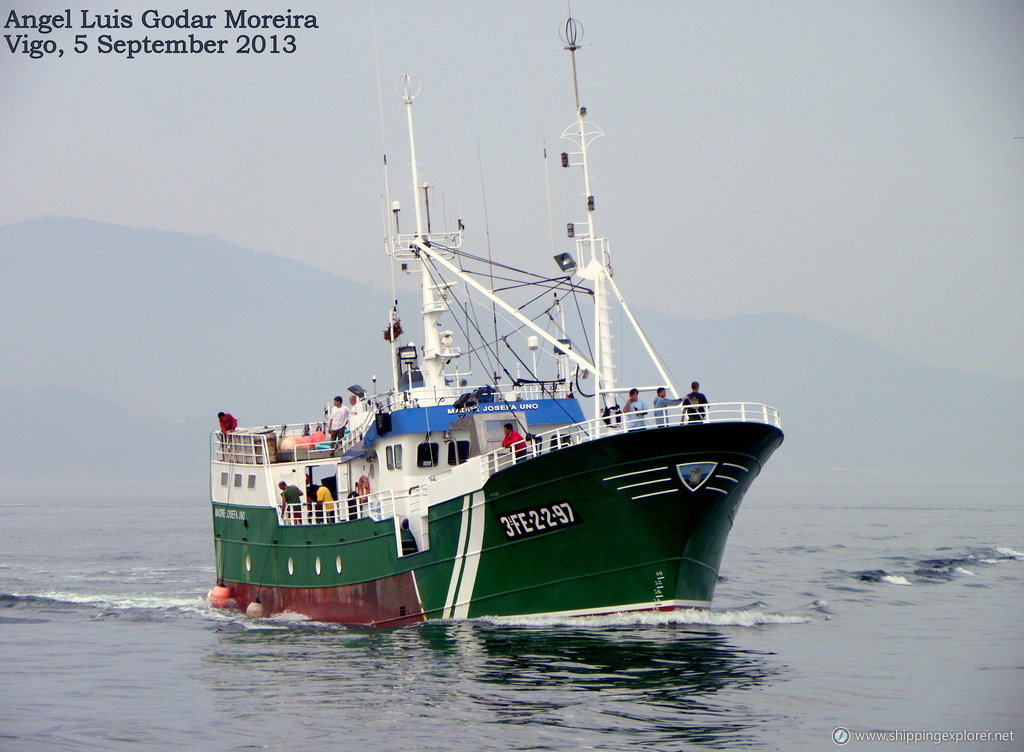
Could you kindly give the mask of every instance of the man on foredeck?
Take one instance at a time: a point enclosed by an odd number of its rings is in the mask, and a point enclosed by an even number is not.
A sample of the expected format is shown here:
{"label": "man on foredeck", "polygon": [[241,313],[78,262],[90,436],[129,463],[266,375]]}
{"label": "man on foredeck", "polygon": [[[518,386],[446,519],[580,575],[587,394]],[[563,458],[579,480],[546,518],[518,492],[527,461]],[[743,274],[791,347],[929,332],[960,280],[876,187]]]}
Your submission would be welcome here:
{"label": "man on foredeck", "polygon": [[691,392],[684,398],[683,403],[684,407],[683,411],[687,422],[700,422],[705,420],[706,414],[706,408],[702,406],[708,404],[706,396],[699,391],[700,385],[696,380],[691,385]]}
{"label": "man on foredeck", "polygon": [[648,409],[647,403],[643,399],[639,397],[639,391],[636,387],[629,390],[628,397],[623,412],[627,414],[627,426],[630,431],[647,427],[647,421],[646,412]]}

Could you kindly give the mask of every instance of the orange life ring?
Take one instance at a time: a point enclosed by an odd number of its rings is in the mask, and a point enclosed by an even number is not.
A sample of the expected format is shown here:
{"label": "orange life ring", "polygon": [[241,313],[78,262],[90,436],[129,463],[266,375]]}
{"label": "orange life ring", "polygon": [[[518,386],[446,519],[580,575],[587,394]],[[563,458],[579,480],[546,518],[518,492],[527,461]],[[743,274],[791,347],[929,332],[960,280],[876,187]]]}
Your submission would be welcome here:
{"label": "orange life ring", "polygon": [[369,494],[371,493],[371,489],[369,480],[365,474],[358,479],[356,486],[356,491],[359,497],[359,501],[365,503]]}

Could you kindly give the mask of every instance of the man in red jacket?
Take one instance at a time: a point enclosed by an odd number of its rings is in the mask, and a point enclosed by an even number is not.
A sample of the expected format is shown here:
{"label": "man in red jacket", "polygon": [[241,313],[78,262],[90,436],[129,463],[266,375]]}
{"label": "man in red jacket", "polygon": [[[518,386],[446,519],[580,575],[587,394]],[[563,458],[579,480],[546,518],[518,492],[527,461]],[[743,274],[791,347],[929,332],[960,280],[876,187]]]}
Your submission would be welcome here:
{"label": "man in red jacket", "polygon": [[515,431],[511,423],[507,423],[503,425],[504,434],[504,438],[501,445],[508,448],[515,454],[516,458],[520,458],[525,453],[527,448],[526,443],[522,436]]}

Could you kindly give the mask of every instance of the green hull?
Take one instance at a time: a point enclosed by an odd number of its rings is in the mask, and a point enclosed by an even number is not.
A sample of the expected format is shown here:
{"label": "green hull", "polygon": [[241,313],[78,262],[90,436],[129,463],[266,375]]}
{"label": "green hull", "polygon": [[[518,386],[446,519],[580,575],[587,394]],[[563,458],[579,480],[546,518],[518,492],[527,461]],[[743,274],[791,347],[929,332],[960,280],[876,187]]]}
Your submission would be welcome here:
{"label": "green hull", "polygon": [[493,474],[479,490],[429,507],[429,547],[417,553],[402,549],[394,521],[366,518],[333,524],[280,526],[275,510],[214,504],[214,526],[218,583],[229,588],[237,609],[258,600],[266,615],[292,610],[318,620],[358,624],[393,625],[433,618],[458,619],[490,616],[577,615],[710,606],[725,543],[744,493],[783,438],[780,429],[763,423],[739,422],[676,426],[611,436],[536,456]]}

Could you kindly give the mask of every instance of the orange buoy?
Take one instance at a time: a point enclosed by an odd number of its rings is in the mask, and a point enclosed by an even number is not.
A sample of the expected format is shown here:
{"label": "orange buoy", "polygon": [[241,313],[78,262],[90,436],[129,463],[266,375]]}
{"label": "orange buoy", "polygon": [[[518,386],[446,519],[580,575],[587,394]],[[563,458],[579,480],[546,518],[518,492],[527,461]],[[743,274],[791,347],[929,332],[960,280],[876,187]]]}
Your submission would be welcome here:
{"label": "orange buoy", "polygon": [[322,442],[326,439],[326,434],[321,430],[316,430],[312,435],[313,443],[318,444]]}
{"label": "orange buoy", "polygon": [[213,608],[229,608],[232,597],[230,588],[219,584],[210,590],[207,597],[208,601]]}
{"label": "orange buoy", "polygon": [[287,436],[280,441],[279,448],[281,450],[291,450],[295,447],[297,442],[297,438],[293,436]]}

